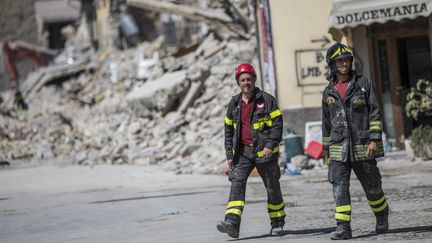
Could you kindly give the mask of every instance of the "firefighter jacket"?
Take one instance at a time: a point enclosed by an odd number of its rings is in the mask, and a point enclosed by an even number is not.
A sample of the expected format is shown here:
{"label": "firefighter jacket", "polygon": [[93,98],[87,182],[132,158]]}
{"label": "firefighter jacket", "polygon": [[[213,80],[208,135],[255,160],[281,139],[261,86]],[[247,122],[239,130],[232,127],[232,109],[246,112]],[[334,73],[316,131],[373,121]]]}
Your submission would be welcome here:
{"label": "firefighter jacket", "polygon": [[[334,84],[334,80],[330,80],[328,86],[324,89],[322,103],[322,129],[324,154],[329,156],[331,161],[350,162],[368,160],[384,156],[383,145],[381,137],[383,126],[380,114],[378,102],[374,87],[369,79],[363,75],[353,73],[343,101],[340,98]],[[374,157],[368,157],[366,153],[368,145],[371,140],[377,141],[377,151]]]}
{"label": "firefighter jacket", "polygon": [[[281,112],[278,108],[276,99],[274,97],[256,87],[254,91],[253,108],[251,114],[251,129],[254,152],[257,163],[262,163],[274,160],[278,156],[279,148],[279,143],[281,142],[283,126],[283,121]],[[237,156],[236,151],[239,151],[239,147],[241,142],[241,93],[231,98],[228,106],[225,118],[225,147],[227,159],[236,161]],[[263,158],[263,151],[264,147],[272,149],[273,153],[269,158]]]}

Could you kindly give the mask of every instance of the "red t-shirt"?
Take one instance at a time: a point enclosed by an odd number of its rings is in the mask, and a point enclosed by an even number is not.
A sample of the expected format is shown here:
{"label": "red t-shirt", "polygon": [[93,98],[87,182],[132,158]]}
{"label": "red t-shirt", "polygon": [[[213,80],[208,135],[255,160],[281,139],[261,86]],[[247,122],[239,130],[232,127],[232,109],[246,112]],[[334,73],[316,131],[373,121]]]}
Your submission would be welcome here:
{"label": "red t-shirt", "polygon": [[337,89],[339,96],[343,102],[346,92],[347,88],[349,84],[349,81],[347,80],[343,81],[345,82],[340,82],[336,81],[335,84],[336,89]]}
{"label": "red t-shirt", "polygon": [[242,98],[241,105],[241,140],[242,144],[251,146],[252,144],[251,122],[251,115],[253,107],[253,98],[250,98],[247,104]]}

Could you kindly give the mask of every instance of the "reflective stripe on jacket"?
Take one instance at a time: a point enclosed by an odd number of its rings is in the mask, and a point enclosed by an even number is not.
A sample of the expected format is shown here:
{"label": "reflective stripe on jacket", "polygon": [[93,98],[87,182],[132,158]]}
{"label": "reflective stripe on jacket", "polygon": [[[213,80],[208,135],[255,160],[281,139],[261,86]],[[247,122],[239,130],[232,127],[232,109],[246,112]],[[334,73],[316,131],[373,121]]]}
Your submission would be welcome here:
{"label": "reflective stripe on jacket", "polygon": [[[330,160],[346,162],[351,158],[351,161],[357,161],[368,160],[384,156],[383,144],[381,137],[383,126],[380,114],[378,102],[374,87],[369,79],[363,75],[354,74],[347,89],[345,97],[342,102],[334,85],[334,81],[330,80],[328,85],[323,92],[322,107],[322,129],[324,153],[330,156]],[[376,140],[378,149],[374,157],[365,156],[368,145],[371,140]]]}
{"label": "reflective stripe on jacket", "polygon": [[[277,105],[276,99],[274,97],[256,87],[254,91],[255,92],[251,117],[251,126],[252,140],[257,163],[263,163],[277,158],[279,151],[279,143],[281,142],[282,136],[283,123],[282,114]],[[232,98],[228,106],[225,118],[225,144],[226,156],[228,160],[234,159],[240,145],[241,139],[240,135],[241,129],[241,93]],[[266,147],[273,150],[273,155],[269,158],[263,158],[263,148]]]}

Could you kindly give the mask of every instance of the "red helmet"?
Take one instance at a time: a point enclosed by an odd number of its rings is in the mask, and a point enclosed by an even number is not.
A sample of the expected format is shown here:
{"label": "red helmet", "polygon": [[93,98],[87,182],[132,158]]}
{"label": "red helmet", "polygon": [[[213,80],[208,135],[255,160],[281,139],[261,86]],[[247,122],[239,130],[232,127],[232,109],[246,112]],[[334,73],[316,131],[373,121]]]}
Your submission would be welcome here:
{"label": "red helmet", "polygon": [[256,79],[256,73],[252,65],[248,63],[242,63],[237,66],[235,73],[235,77],[238,82],[238,77],[243,73],[249,73],[253,75],[254,79]]}

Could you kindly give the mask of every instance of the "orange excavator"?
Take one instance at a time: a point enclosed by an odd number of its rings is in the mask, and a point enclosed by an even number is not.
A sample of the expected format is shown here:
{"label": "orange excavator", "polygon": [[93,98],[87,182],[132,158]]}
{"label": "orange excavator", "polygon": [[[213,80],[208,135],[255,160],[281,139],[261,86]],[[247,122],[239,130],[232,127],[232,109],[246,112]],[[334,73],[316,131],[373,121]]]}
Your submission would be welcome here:
{"label": "orange excavator", "polygon": [[3,41],[2,48],[4,62],[6,71],[11,81],[11,88],[15,90],[15,102],[19,108],[23,109],[27,109],[27,106],[19,89],[19,73],[16,66],[17,61],[29,59],[33,61],[38,67],[43,67],[48,65],[47,57],[51,57],[55,55],[55,51],[39,48],[31,44],[22,41],[10,42],[7,39]]}

